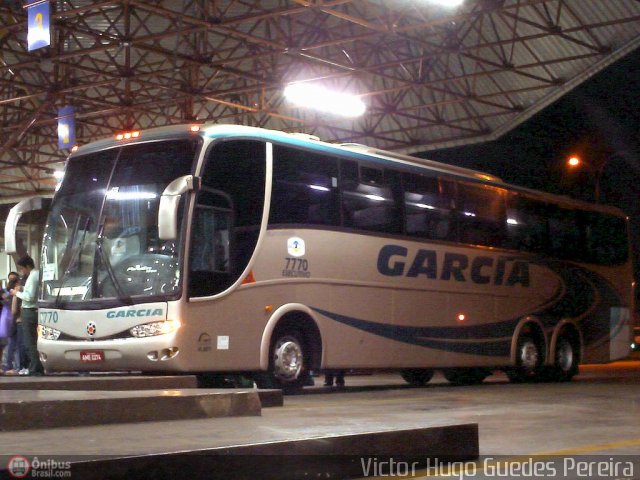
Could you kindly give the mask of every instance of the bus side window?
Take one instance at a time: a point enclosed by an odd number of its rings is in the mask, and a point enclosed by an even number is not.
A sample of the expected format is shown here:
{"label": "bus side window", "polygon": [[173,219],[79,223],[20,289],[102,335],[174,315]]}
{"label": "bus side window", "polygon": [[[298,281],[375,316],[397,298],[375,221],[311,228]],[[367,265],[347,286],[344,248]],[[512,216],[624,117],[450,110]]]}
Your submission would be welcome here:
{"label": "bus side window", "polygon": [[209,296],[222,292],[236,282],[243,273],[255,250],[259,235],[265,199],[266,143],[250,140],[228,140],[214,144],[209,151],[201,176],[203,189],[199,192],[192,222],[190,256],[190,275],[188,291],[191,296]]}
{"label": "bus side window", "polygon": [[342,208],[344,219],[344,226],[357,229],[390,233],[402,233],[401,212],[398,201],[399,187],[399,173],[392,171],[385,171],[380,168],[365,166],[358,167],[357,163],[350,161],[343,161],[341,167],[341,182]]}
{"label": "bus side window", "polygon": [[193,217],[190,256],[190,273],[189,292],[191,296],[205,296],[219,293],[230,286],[231,274],[230,247],[230,235],[232,223],[232,209],[227,198],[204,188],[198,195]]}
{"label": "bus side window", "polygon": [[405,213],[405,230],[407,235],[436,240],[457,240],[451,212],[454,190],[450,182],[434,177],[417,174],[404,173],[403,178]]}
{"label": "bus side window", "polygon": [[492,186],[468,184],[460,182],[458,186],[458,196],[457,207],[460,241],[465,243],[497,247],[504,247],[506,236],[506,212],[505,191]]}
{"label": "bus side window", "polygon": [[545,204],[534,199],[517,193],[512,193],[508,196],[507,203],[507,240],[506,247],[518,250],[542,254],[548,253],[549,247],[547,225],[547,208]]}
{"label": "bus side window", "polygon": [[615,265],[623,263],[628,259],[628,240],[626,223],[624,219],[610,215],[598,212],[585,212],[586,222],[586,236],[590,262],[606,265]]}
{"label": "bus side window", "polygon": [[552,254],[557,258],[565,260],[586,260],[588,256],[585,239],[583,233],[583,223],[578,211],[554,206],[550,207],[549,222],[549,236]]}
{"label": "bus side window", "polygon": [[293,148],[274,145],[273,183],[270,216],[269,220],[270,224],[314,224],[338,226],[340,222],[338,195],[338,170],[337,159]]}

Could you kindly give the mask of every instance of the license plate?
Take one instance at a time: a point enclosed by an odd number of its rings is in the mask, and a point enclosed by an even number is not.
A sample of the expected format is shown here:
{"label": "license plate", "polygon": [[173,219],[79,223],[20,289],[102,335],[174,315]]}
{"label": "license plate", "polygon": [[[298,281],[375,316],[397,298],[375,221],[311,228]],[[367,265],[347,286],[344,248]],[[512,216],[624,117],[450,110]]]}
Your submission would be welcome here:
{"label": "license plate", "polygon": [[105,358],[103,351],[80,351],[80,361],[85,362],[103,362]]}

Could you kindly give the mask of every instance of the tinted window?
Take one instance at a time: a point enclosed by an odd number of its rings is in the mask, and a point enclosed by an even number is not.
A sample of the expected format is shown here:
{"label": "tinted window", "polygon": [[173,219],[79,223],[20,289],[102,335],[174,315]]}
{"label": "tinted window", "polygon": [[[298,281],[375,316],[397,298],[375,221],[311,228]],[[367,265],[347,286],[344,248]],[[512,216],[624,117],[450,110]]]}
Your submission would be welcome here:
{"label": "tinted window", "polygon": [[341,186],[344,226],[365,230],[393,233],[402,233],[401,211],[397,200],[400,190],[400,178],[397,172],[366,166],[359,167],[355,162],[343,161],[341,167]]}
{"label": "tinted window", "polygon": [[338,163],[337,159],[300,150],[284,147],[274,146],[273,184],[270,216],[269,221],[273,224],[306,224],[339,225],[340,221],[339,198],[337,186],[338,182]]}
{"label": "tinted window", "polygon": [[589,261],[601,264],[619,264],[624,262],[628,256],[628,241],[626,223],[624,219],[596,212],[590,212],[585,215],[587,219],[586,224],[586,236],[589,254],[590,256]]}
{"label": "tinted window", "polygon": [[499,247],[504,245],[506,236],[505,191],[491,186],[466,184],[467,183],[458,183],[458,199],[457,204],[460,242],[465,243]]}
{"label": "tinted window", "polygon": [[[181,176],[191,173],[195,155],[200,145],[199,140],[188,140],[145,143],[123,147],[110,187],[149,184],[160,184],[164,185]],[[149,168],[150,164],[154,168]]]}
{"label": "tinted window", "polygon": [[217,143],[209,152],[202,175],[204,188],[198,193],[197,202],[192,223],[189,292],[191,296],[203,296],[212,295],[223,291],[235,282],[243,273],[255,249],[259,234],[263,211],[266,163],[266,147],[263,142],[240,140]]}
{"label": "tinted window", "polygon": [[[103,192],[98,190],[106,188],[113,168],[116,157],[120,149],[111,149],[108,150],[70,159],[66,166],[65,173],[65,177],[72,180],[63,181],[60,189],[57,193],[58,197],[93,191],[103,197]],[[94,209],[97,207],[93,206],[90,208]]]}
{"label": "tinted window", "polygon": [[202,175],[204,186],[223,192],[229,196],[232,200],[235,216],[234,223],[236,227],[259,227],[261,223],[264,200],[265,172],[265,143],[253,141],[228,141],[216,145],[209,154],[205,168]]}
{"label": "tinted window", "polygon": [[405,213],[405,230],[408,235],[430,239],[445,240],[454,240],[456,236],[451,210],[454,197],[454,184],[445,180],[423,175],[404,173],[403,178]]}
{"label": "tinted window", "polygon": [[507,208],[507,240],[506,247],[514,249],[538,253],[544,253],[548,252],[547,212],[546,204],[529,197],[519,194],[512,193],[509,196]]}
{"label": "tinted window", "polygon": [[190,296],[204,296],[218,293],[229,287],[233,282],[234,278],[231,274],[231,251],[232,211],[229,199],[224,196],[210,191],[205,187],[198,195],[192,223],[192,239],[190,251]]}
{"label": "tinted window", "polygon": [[549,225],[549,238],[552,255],[560,259],[573,260],[586,260],[587,253],[583,234],[581,212],[575,210],[552,206],[550,212],[548,219]]}

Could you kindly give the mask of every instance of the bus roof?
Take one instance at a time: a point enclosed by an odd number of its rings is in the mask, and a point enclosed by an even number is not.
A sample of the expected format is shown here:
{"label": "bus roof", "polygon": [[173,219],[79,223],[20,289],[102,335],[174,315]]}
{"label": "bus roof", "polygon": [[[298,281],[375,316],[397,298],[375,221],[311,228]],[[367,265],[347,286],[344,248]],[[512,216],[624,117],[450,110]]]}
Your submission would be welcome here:
{"label": "bus roof", "polygon": [[571,207],[601,211],[620,216],[626,216],[619,208],[609,206],[589,203],[566,196],[553,194],[506,183],[501,178],[484,172],[403,154],[382,150],[364,145],[351,143],[335,144],[322,141],[316,136],[300,133],[288,133],[255,127],[227,124],[183,124],[140,131],[136,138],[120,138],[112,137],[96,141],[80,147],[69,158],[75,157],[125,144],[138,143],[167,139],[191,137],[195,135],[212,138],[229,138],[234,137],[259,139],[276,143],[282,143],[318,151],[350,157],[361,160],[368,159],[391,166],[399,164],[412,167],[419,171],[425,169],[446,175],[469,180],[524,193],[539,200]]}

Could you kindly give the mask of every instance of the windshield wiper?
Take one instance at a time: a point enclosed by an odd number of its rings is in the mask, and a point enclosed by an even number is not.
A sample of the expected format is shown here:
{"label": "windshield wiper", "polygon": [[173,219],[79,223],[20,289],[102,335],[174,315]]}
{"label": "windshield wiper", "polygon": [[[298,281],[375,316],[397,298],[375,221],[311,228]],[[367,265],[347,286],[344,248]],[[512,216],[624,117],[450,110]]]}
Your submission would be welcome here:
{"label": "windshield wiper", "polygon": [[117,297],[120,300],[129,304],[133,304],[132,300],[129,296],[125,296],[121,286],[116,277],[112,266],[110,261],[103,248],[103,242],[104,238],[102,234],[103,233],[104,225],[99,235],[96,243],[97,249],[100,254],[100,257],[110,279],[116,291]]}
{"label": "windshield wiper", "polygon": [[[54,303],[54,308],[60,308],[60,304],[59,302],[64,282],[70,272],[71,268],[75,263],[79,257],[82,251],[91,220],[91,216],[87,216],[83,229],[84,232],[77,246],[77,250],[75,251],[68,264],[68,265],[59,281],[58,291],[55,298]],[[81,218],[80,215],[77,220],[71,240],[72,243],[77,233]]]}

